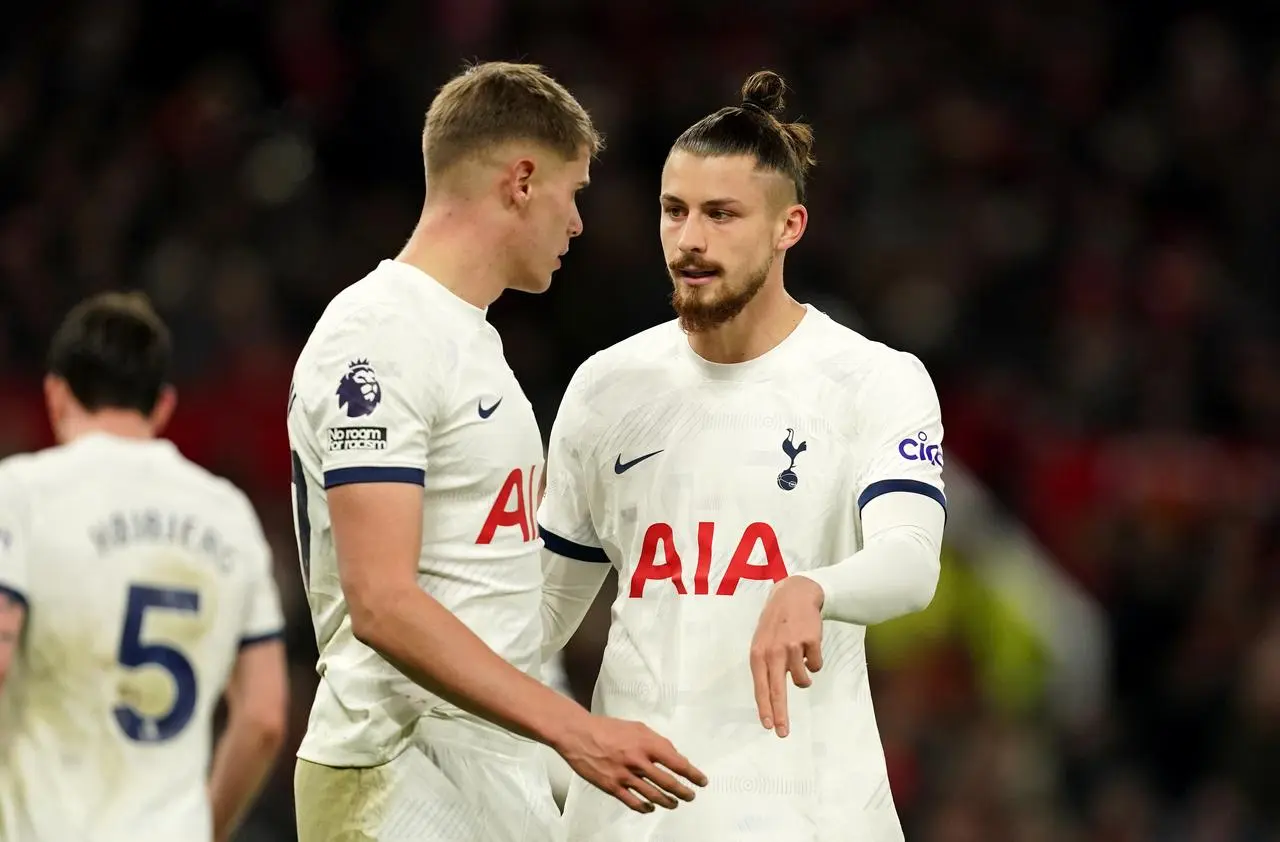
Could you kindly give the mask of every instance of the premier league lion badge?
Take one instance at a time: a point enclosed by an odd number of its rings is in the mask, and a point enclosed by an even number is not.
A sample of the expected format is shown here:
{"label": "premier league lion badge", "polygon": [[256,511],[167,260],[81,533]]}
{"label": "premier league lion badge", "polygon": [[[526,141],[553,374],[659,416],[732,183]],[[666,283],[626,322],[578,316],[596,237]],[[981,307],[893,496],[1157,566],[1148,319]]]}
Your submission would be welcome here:
{"label": "premier league lion badge", "polygon": [[367,359],[359,359],[349,363],[349,370],[343,377],[336,392],[339,407],[344,409],[348,417],[355,418],[371,415],[381,400],[381,388],[374,371]]}

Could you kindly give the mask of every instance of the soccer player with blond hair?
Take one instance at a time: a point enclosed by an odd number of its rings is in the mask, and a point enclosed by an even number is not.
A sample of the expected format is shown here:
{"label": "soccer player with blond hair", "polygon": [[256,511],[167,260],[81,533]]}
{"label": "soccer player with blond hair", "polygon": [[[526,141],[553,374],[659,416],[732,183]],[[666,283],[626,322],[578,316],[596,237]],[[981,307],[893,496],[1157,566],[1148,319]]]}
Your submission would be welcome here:
{"label": "soccer player with blond hair", "polygon": [[486,318],[487,307],[507,289],[542,293],[583,224],[575,202],[601,141],[586,111],[567,90],[536,66],[495,62],[475,66],[445,84],[429,107],[423,139],[427,194],[420,218],[404,249],[335,297],[320,319],[297,362],[287,411],[299,553],[319,651],[319,686],[294,777],[300,842],[336,840],[534,842],[563,839],[562,821],[551,794],[541,742],[557,751],[579,776],[634,810],[646,812],[694,796],[687,782],[703,783],[703,776],[658,735],[638,723],[594,716],[540,681],[542,630],[539,611],[542,577],[534,509],[543,477],[542,441],[532,408],[504,359],[501,339]]}

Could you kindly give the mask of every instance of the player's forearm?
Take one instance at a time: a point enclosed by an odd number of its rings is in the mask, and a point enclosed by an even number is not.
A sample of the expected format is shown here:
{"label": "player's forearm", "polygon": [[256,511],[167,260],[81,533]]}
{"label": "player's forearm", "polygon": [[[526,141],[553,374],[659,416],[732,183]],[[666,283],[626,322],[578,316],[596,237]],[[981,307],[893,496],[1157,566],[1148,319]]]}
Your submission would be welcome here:
{"label": "player's forearm", "polygon": [[0,690],[3,690],[4,685],[16,652],[18,635],[16,632],[7,632],[0,629]]}
{"label": "player's forearm", "polygon": [[799,574],[810,577],[822,587],[824,596],[822,618],[861,625],[871,625],[921,610],[931,601],[938,580],[939,563],[936,557],[932,557],[914,535],[885,537],[835,565]]}
{"label": "player's forearm", "polygon": [[503,660],[449,610],[420,590],[412,587],[360,612],[362,620],[355,629],[358,638],[381,654],[416,683],[456,705],[513,732],[555,747],[567,730],[588,715],[583,708]]}
{"label": "player's forearm", "polygon": [[2,689],[7,675],[15,655],[25,620],[26,613],[25,606],[19,599],[0,590],[0,689]]}
{"label": "player's forearm", "polygon": [[15,642],[9,642],[4,640],[0,640],[0,691],[3,691],[8,673],[10,669],[16,647]]}
{"label": "player's forearm", "polygon": [[946,512],[931,499],[915,494],[892,494],[871,502],[863,514],[866,542],[863,549],[848,558],[827,567],[798,574],[809,577],[822,587],[824,596],[822,614],[825,619],[864,625],[879,623],[924,609],[933,598],[940,572],[940,549]]}
{"label": "player's forearm", "polygon": [[610,569],[608,565],[571,559],[543,550],[544,580],[541,605],[543,634],[542,655],[544,662],[563,648],[578,628],[599,592]]}
{"label": "player's forearm", "polygon": [[251,721],[233,712],[229,715],[227,725],[216,749],[209,785],[209,791],[214,827],[214,842],[222,842],[229,839],[260,791],[277,757],[283,742],[283,728]]}

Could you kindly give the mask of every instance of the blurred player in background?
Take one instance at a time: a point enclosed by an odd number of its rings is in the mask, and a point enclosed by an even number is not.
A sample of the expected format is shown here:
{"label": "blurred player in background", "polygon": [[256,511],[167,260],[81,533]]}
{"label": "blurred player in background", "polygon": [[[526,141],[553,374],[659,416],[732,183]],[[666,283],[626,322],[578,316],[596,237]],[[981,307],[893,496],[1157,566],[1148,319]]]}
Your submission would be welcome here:
{"label": "blurred player in background", "polygon": [[[277,755],[286,725],[287,689],[281,615],[269,548],[251,504],[240,490],[184,459],[170,442],[157,438],[175,408],[175,392],[167,383],[171,342],[166,328],[141,295],[103,294],[72,309],[53,340],[44,388],[57,447],[0,461],[0,808],[0,838],[17,842],[118,842],[226,840],[254,798]],[[210,735],[215,708],[224,694],[229,715],[210,770]]]}
{"label": "blurred player in background", "polygon": [[288,414],[300,558],[319,649],[319,684],[294,781],[301,842],[344,839],[533,842],[563,838],[562,822],[550,790],[541,742],[554,748],[579,775],[636,809],[649,809],[693,794],[660,766],[701,779],[665,740],[640,724],[594,717],[540,681],[542,577],[534,513],[543,470],[542,441],[531,406],[506,363],[499,336],[486,319],[487,307],[507,289],[543,292],[582,224],[575,200],[601,142],[585,110],[563,87],[532,65],[489,63],[472,68],[444,85],[429,109],[423,136],[427,191],[421,218],[402,252],[338,295],[322,315],[297,363]]}
{"label": "blurred player in background", "polygon": [[[679,839],[809,842],[883,842],[902,839],[871,703],[863,647],[865,626],[924,608],[935,592],[944,519],[940,413],[932,382],[917,359],[870,341],[789,296],[783,285],[783,257],[805,232],[804,182],[812,161],[810,128],[781,120],[784,86],[781,77],[765,70],[746,80],[740,106],[721,109],[688,129],[675,143],[662,173],[660,230],[678,317],[593,356],[577,371],[556,418],[549,446],[547,492],[538,516],[547,550],[546,641],[553,650],[567,641],[613,564],[620,575],[612,625],[593,704],[599,714],[637,718],[673,737],[709,773],[711,785],[692,806],[639,821],[573,781],[565,808],[571,840],[579,842]],[[806,691],[787,693],[786,674]]]}

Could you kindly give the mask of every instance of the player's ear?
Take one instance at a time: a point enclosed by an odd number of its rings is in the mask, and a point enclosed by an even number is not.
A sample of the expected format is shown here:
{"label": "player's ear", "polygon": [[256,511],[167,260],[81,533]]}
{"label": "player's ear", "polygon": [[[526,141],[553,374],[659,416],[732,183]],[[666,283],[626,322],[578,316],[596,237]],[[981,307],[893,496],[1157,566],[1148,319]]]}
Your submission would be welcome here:
{"label": "player's ear", "polygon": [[177,402],[177,391],[175,387],[166,384],[162,389],[148,419],[154,435],[160,435],[169,423],[176,408]]}
{"label": "player's ear", "polygon": [[783,213],[778,240],[776,246],[776,250],[785,251],[798,243],[807,228],[808,213],[805,206],[797,203],[788,206]]}
{"label": "player's ear", "polygon": [[521,156],[511,163],[504,180],[510,201],[518,208],[522,208],[528,203],[532,189],[532,182],[536,167],[535,162],[531,156]]}
{"label": "player's ear", "polygon": [[46,374],[43,383],[43,388],[46,406],[51,428],[57,437],[59,430],[71,407],[71,403],[74,399],[68,385],[64,379],[53,374]]}

